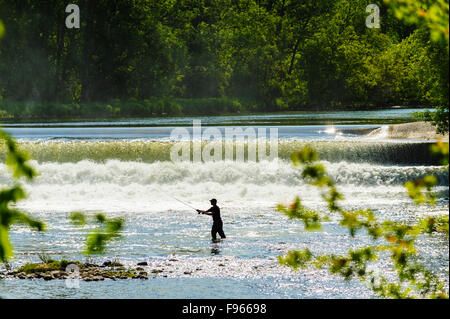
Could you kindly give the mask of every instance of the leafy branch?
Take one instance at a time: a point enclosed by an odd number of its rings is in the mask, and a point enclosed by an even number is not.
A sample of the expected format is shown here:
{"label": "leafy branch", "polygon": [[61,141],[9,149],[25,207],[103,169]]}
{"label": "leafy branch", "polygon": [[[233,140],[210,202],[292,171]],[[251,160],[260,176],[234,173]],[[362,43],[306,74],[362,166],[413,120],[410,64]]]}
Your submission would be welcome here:
{"label": "leafy branch", "polygon": [[[11,205],[16,203],[25,197],[25,191],[17,184],[14,186],[0,190],[0,260],[6,263],[13,253],[13,248],[9,239],[9,230],[12,225],[20,223],[27,225],[31,228],[42,232],[45,228],[45,224],[40,221],[34,219],[22,212],[10,207]],[[23,177],[31,181],[36,175],[35,171],[27,163],[28,158],[25,154],[19,151],[15,142],[8,134],[0,130],[0,142],[3,141],[7,149],[7,153],[6,164],[10,169],[13,175],[16,180]]]}
{"label": "leafy branch", "polygon": [[[123,228],[124,220],[121,218],[107,218],[102,214],[97,214],[93,221],[101,225],[96,229],[87,235],[86,240],[86,247],[84,253],[88,255],[95,254],[101,254],[105,251],[107,242],[112,239],[120,237],[120,233]],[[82,213],[78,212],[73,212],[70,217],[73,224],[79,226],[84,226],[87,222],[86,216]]]}
{"label": "leafy branch", "polygon": [[[328,205],[329,214],[339,214],[339,225],[347,229],[351,237],[355,237],[358,232],[365,231],[373,241],[373,245],[349,251],[344,255],[314,255],[309,249],[289,251],[285,257],[279,256],[279,263],[296,269],[309,267],[324,268],[335,274],[342,276],[346,280],[356,278],[365,283],[378,295],[382,297],[403,298],[448,298],[448,294],[439,278],[420,263],[415,246],[415,241],[420,234],[444,233],[448,237],[449,231],[448,216],[427,217],[414,224],[387,220],[382,222],[378,221],[373,211],[369,209],[361,210],[345,210],[339,205],[339,201],[344,199],[343,195],[338,191],[323,165],[317,163],[318,155],[311,147],[306,147],[299,152],[293,154],[292,159],[295,166],[302,165],[302,176],[308,184],[315,186],[322,190],[322,197]],[[321,229],[322,222],[328,220],[328,216],[303,206],[298,196],[293,203],[287,207],[279,205],[278,210],[289,217],[301,220],[308,231]],[[427,175],[421,182],[407,182],[405,186],[410,197],[418,204],[434,204],[436,196],[429,192],[436,183],[436,177]],[[368,270],[369,264],[380,258],[382,252],[388,252],[397,278],[392,280]],[[448,164],[448,146],[442,143],[434,147],[440,150]],[[423,194],[423,188],[427,189],[427,193]]]}

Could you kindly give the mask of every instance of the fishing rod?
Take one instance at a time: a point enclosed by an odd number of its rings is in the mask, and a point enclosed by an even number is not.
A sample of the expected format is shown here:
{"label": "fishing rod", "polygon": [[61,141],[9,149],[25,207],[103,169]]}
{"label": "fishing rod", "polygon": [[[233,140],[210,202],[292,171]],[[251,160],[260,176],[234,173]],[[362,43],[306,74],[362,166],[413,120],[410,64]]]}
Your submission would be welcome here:
{"label": "fishing rod", "polygon": [[195,210],[196,211],[198,210],[189,204],[173,196],[167,194],[167,195],[181,203],[188,207],[189,207]]}

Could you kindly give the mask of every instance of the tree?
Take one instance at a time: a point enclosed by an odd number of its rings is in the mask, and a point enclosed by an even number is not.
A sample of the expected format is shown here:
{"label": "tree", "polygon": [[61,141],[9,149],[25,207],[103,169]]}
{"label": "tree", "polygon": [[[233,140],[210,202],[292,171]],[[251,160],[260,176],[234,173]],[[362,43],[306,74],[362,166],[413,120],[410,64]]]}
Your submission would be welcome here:
{"label": "tree", "polygon": [[[6,263],[13,254],[13,248],[9,239],[9,233],[10,227],[14,224],[24,224],[35,230],[41,231],[45,231],[45,224],[10,206],[25,198],[25,193],[17,181],[22,177],[31,180],[36,176],[35,170],[27,163],[28,157],[24,152],[20,151],[16,142],[5,132],[0,129],[0,147],[4,147],[7,149],[6,164],[10,169],[13,177],[16,182],[15,186],[0,190],[0,261]],[[103,253],[105,249],[105,245],[108,240],[118,236],[123,226],[123,220],[119,218],[115,219],[107,219],[103,214],[98,214],[95,219],[104,226],[87,236],[87,253]],[[0,19],[0,40],[5,31],[1,20]],[[79,222],[75,214],[71,219]]]}
{"label": "tree", "polygon": [[430,122],[437,127],[437,132],[444,134],[449,132],[449,41],[449,0],[443,0],[432,1],[424,0],[416,1],[408,0],[385,0],[386,3],[390,4],[393,8],[397,18],[411,24],[425,26],[428,30],[433,44],[429,46],[429,53],[433,62],[439,69],[438,76],[440,85],[438,94],[440,95],[439,101],[440,105],[436,112],[429,112],[421,113],[416,115],[419,119],[423,119]]}
{"label": "tree", "polygon": [[[433,1],[387,0],[387,6],[380,0],[374,1],[381,7],[381,29],[370,29],[365,26],[367,1],[283,0],[126,0],[98,1],[76,0],[82,13],[81,29],[67,29],[64,22],[66,2],[61,0],[25,1],[0,1],[0,17],[8,29],[0,48],[0,96],[0,116],[10,118],[53,118],[131,116],[148,116],[166,113],[160,105],[179,105],[179,98],[191,105],[213,98],[238,99],[247,111],[309,110],[337,108],[385,107],[398,104],[436,106],[448,109],[448,0]],[[200,114],[218,114],[220,108],[188,107],[188,113],[195,109]],[[445,124],[439,112],[427,115],[426,119]],[[183,107],[168,107],[174,115],[184,112]]]}

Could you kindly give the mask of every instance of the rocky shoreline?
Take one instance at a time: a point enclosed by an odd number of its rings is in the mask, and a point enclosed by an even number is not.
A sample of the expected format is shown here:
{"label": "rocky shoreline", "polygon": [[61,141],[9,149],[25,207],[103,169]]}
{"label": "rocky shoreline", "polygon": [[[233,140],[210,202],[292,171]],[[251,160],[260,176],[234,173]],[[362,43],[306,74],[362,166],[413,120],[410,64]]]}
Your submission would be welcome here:
{"label": "rocky shoreline", "polygon": [[[51,261],[49,262],[36,264],[30,263],[23,266],[16,270],[7,271],[0,275],[0,279],[41,279],[45,280],[66,279],[80,279],[86,281],[119,280],[120,279],[148,279],[148,272],[140,266],[146,266],[146,263],[138,263],[136,267],[125,267],[121,264],[116,262],[107,261],[102,264],[84,263],[77,261]],[[153,270],[152,273],[156,274],[159,270]]]}
{"label": "rocky shoreline", "polygon": [[[190,278],[208,277],[245,278],[267,276],[292,276],[293,269],[279,265],[276,256],[261,259],[243,260],[226,256],[205,257],[192,259],[185,256],[169,255],[163,258],[130,262],[124,261],[119,262],[109,260],[105,262],[101,261],[94,262],[90,261],[83,263],[79,261],[53,261],[37,263],[29,263],[22,266],[6,270],[0,270],[0,280],[5,279],[55,280],[62,279],[79,279],[85,281],[96,281],[130,279],[173,278],[192,277]],[[282,254],[284,249],[278,247],[273,249]],[[69,271],[74,269],[78,272]]]}

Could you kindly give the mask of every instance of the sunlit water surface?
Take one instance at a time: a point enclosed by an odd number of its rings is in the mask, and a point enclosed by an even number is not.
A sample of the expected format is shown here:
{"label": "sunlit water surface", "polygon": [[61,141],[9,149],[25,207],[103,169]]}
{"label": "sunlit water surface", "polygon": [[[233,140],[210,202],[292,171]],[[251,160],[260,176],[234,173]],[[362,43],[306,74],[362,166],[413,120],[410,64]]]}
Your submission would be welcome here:
{"label": "sunlit water surface", "polygon": [[[64,280],[0,280],[0,296],[7,298],[373,298],[372,292],[357,280],[345,281],[324,271],[309,269],[296,272],[278,264],[277,257],[290,250],[308,248],[319,254],[344,254],[347,250],[371,243],[364,232],[351,239],[333,215],[320,231],[306,232],[301,224],[276,211],[275,206],[279,203],[289,204],[298,194],[306,206],[325,210],[319,191],[303,182],[299,170],[287,160],[291,151],[310,143],[322,154],[323,162],[346,198],[343,204],[348,209],[372,208],[379,219],[414,221],[419,217],[448,213],[448,170],[428,162],[423,156],[423,141],[389,141],[366,137],[367,132],[383,124],[367,124],[367,120],[387,118],[385,124],[406,119],[406,110],[391,110],[395,113],[360,113],[333,113],[333,125],[326,124],[320,117],[330,119],[330,114],[315,116],[317,125],[301,126],[289,125],[288,119],[304,118],[306,114],[204,118],[206,124],[224,128],[228,125],[257,125],[279,128],[280,158],[278,162],[240,162],[174,163],[168,160],[171,128],[177,126],[189,127],[191,119],[165,119],[109,124],[107,128],[100,128],[98,123],[76,123],[38,124],[22,127],[7,126],[7,130],[21,141],[22,147],[33,155],[32,164],[40,174],[33,182],[22,181],[29,197],[16,206],[47,223],[48,231],[40,233],[15,225],[10,233],[15,252],[13,267],[39,260],[38,254],[45,253],[56,259],[87,260],[83,253],[85,236],[93,226],[80,228],[71,224],[68,219],[71,211],[81,211],[91,216],[100,211],[111,217],[125,217],[125,227],[121,239],[110,243],[106,255],[91,258],[95,263],[113,259],[132,267],[142,261],[149,262],[146,271],[163,270],[147,280],[127,280],[92,282],[80,282],[79,288],[68,288]],[[420,237],[418,244],[420,253],[427,265],[447,282],[449,239],[439,235]],[[434,173],[438,178],[439,199],[436,206],[417,206],[411,203],[403,186],[404,181]],[[209,231],[212,222],[210,217],[201,215],[177,201],[174,196],[198,208],[208,208],[208,198],[217,197],[222,213],[227,240],[211,244]],[[0,188],[12,182],[6,167],[0,164]],[[384,262],[376,262],[374,269],[389,275],[390,265]],[[351,121],[352,125],[344,125],[342,118]]]}

